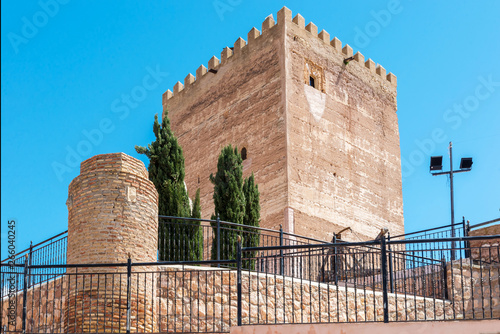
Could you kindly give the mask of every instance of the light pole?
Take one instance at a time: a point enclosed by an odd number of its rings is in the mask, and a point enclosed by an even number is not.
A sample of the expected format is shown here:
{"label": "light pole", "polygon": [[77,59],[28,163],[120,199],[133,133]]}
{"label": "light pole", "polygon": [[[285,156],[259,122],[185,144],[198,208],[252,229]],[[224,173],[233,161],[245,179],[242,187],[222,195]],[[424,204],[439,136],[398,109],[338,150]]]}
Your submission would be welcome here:
{"label": "light pole", "polygon": [[[450,167],[450,171],[440,172],[432,172],[442,170],[442,156],[432,156],[430,163],[430,171],[433,176],[440,175],[450,175],[450,188],[451,210],[451,225],[452,237],[455,237],[454,204],[454,194],[453,177],[455,173],[469,172],[473,163],[471,158],[462,158],[461,161],[459,170],[453,170],[452,147],[452,142],[450,142],[449,145]],[[452,242],[451,260],[455,260],[455,242]]]}

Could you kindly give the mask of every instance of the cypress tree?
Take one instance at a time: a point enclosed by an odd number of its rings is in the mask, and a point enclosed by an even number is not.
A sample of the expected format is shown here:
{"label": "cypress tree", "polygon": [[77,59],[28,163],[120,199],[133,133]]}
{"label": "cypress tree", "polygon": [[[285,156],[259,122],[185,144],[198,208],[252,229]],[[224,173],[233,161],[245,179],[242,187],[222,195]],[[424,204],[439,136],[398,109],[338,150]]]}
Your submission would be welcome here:
{"label": "cypress tree", "polygon": [[[193,244],[191,251],[190,258],[194,260],[203,260],[203,231],[201,227],[199,222],[192,221],[190,224],[192,226],[189,240],[191,240]],[[200,189],[198,188],[196,193],[191,215],[191,218],[201,219],[201,212],[200,193]]]}
{"label": "cypress tree", "polygon": [[200,193],[200,189],[198,188],[196,193],[195,198],[193,205],[192,213],[191,218],[201,219],[201,212]]}
{"label": "cypress tree", "polygon": [[[170,123],[167,112],[160,125],[158,121],[158,115],[155,115],[153,130],[156,139],[146,147],[135,146],[136,151],[140,154],[145,154],[149,160],[149,178],[155,186],[159,194],[158,209],[159,215],[165,215],[179,217],[191,217],[191,211],[187,192],[184,182],[185,170],[183,152],[179,144],[170,127]],[[158,247],[159,251],[159,259],[164,261],[169,260],[198,260],[199,256],[191,257],[198,253],[191,250],[194,246],[189,236],[196,233],[199,229],[199,224],[191,229],[182,221],[174,221],[174,224],[161,223],[159,227]]]}
{"label": "cypress tree", "polygon": [[[243,224],[245,215],[245,197],[243,191],[242,166],[242,159],[235,146],[234,150],[230,144],[222,149],[218,159],[217,170],[216,175],[210,174],[210,180],[214,186],[214,192],[213,196],[215,209],[215,214],[212,215],[212,219],[216,219],[218,213],[220,220],[239,224]],[[220,259],[236,259],[236,250],[237,236],[241,228],[237,227],[229,228],[226,226],[220,230]],[[212,245],[212,259],[217,259],[217,233],[215,224],[212,224],[214,231],[214,237]]]}
{"label": "cypress tree", "polygon": [[[216,219],[218,213],[220,220],[249,226],[248,228],[243,226],[223,226],[220,231],[220,246],[221,260],[228,259],[236,259],[236,253],[237,236],[242,234],[243,238],[243,247],[256,247],[259,245],[260,237],[259,231],[251,227],[259,227],[260,215],[259,191],[253,174],[243,182],[242,171],[242,158],[235,146],[234,150],[230,144],[221,151],[218,161],[216,176],[210,174],[210,179],[214,186],[214,196],[215,213],[211,219]],[[217,233],[216,224],[212,223],[213,228],[212,259],[217,259]],[[255,260],[243,261],[243,268],[251,269],[255,269]],[[245,256],[254,257],[256,254],[245,254]]]}
{"label": "cypress tree", "polygon": [[[252,227],[259,227],[260,215],[260,194],[256,183],[253,172],[250,177],[245,179],[243,186],[243,191],[245,198],[245,208],[244,225]],[[244,228],[245,234],[243,240],[243,247],[258,247],[260,239],[260,231],[254,228]],[[254,270],[255,268],[255,260],[243,261],[243,268]],[[255,251],[250,253],[245,254],[246,257],[253,258],[257,255]]]}

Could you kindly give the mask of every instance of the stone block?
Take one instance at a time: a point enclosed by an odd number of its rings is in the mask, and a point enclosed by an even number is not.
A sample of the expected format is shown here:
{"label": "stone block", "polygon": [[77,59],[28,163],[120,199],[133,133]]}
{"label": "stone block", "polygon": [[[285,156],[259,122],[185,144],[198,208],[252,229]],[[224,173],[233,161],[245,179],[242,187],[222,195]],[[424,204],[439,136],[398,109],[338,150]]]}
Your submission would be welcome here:
{"label": "stone block", "polygon": [[342,42],[336,37],[334,37],[331,41],[330,43],[331,45],[332,46],[339,52],[343,51],[342,50]]}
{"label": "stone block", "polygon": [[254,40],[260,36],[260,31],[254,27],[249,31],[249,32],[247,36],[248,42],[249,44],[254,41]]}
{"label": "stone block", "polygon": [[330,34],[324,30],[322,30],[318,35],[318,36],[324,43],[329,44],[330,42]]}
{"label": "stone block", "polygon": [[305,21],[304,17],[303,17],[299,14],[297,14],[293,19],[293,23],[297,24],[300,28],[305,28]]}
{"label": "stone block", "polygon": [[187,86],[188,86],[194,83],[195,81],[195,77],[190,73],[185,77],[184,81],[184,85]]}
{"label": "stone block", "polygon": [[307,32],[308,30],[313,36],[317,36],[318,32],[318,28],[317,27],[314,23],[310,22],[305,28]]}
{"label": "stone block", "polygon": [[347,44],[343,47],[342,52],[346,57],[349,57],[353,56],[353,49]]}
{"label": "stone block", "polygon": [[207,68],[203,65],[202,65],[197,69],[196,74],[196,76],[198,79],[205,75],[207,72]]}
{"label": "stone block", "polygon": [[275,23],[275,22],[272,15],[271,15],[267,17],[262,24],[262,32],[263,34],[269,30],[273,27],[274,27]]}
{"label": "stone block", "polygon": [[283,8],[278,11],[277,16],[278,25],[282,25],[286,23],[284,22],[291,22],[292,20],[292,11],[286,7],[281,7]]}

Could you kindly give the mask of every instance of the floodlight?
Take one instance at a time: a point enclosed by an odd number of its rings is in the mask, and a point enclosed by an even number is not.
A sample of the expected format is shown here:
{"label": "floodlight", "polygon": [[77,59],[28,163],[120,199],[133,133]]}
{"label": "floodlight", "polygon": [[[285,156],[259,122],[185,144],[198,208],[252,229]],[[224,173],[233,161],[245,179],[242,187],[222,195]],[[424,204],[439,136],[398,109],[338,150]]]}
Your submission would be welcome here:
{"label": "floodlight", "polygon": [[[442,170],[442,156],[431,156],[430,167],[431,175],[435,176],[438,175],[449,175],[450,184],[450,191],[451,213],[451,237],[455,237],[455,224],[456,226],[454,215],[454,195],[453,178],[455,173],[467,172],[471,171],[472,162],[472,158],[462,158],[460,165],[460,170],[453,170],[452,142],[450,142],[449,145],[450,170],[443,172],[431,172]],[[456,246],[455,241],[452,241],[451,246],[451,260],[454,260],[456,257]]]}
{"label": "floodlight", "polygon": [[344,64],[346,65],[351,61],[355,59],[354,56],[350,56],[352,57],[346,58],[344,60]]}
{"label": "floodlight", "polygon": [[473,163],[472,158],[462,158],[461,161],[460,165],[460,169],[471,169],[471,167]]}
{"label": "floodlight", "polygon": [[442,161],[443,157],[441,156],[432,156],[430,162],[430,169],[431,171],[436,170],[442,170]]}

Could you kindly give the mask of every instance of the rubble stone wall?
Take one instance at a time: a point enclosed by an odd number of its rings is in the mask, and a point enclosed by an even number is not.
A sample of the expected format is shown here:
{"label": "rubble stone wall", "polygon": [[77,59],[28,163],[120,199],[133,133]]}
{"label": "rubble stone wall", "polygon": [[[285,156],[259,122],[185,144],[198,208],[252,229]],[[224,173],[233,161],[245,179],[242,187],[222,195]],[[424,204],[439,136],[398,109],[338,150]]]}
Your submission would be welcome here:
{"label": "rubble stone wall", "polygon": [[[454,302],[454,308],[453,312],[459,317],[467,319],[500,318],[500,265],[498,262],[494,263],[486,263],[477,261],[471,258],[467,259],[457,260],[447,264],[447,274],[448,298]],[[499,247],[492,247],[496,252]]]}
{"label": "rubble stone wall", "polygon": [[[27,290],[26,307],[26,332],[37,333],[37,332],[58,333],[64,332],[65,326],[65,314],[68,290],[66,281],[62,276],[54,279],[34,286]],[[15,301],[15,315],[11,319],[9,316],[9,296],[5,296],[1,301],[2,315],[1,322],[2,326],[6,326],[6,332],[13,331],[22,332],[23,291],[18,291],[12,300]]]}
{"label": "rubble stone wall", "polygon": [[[470,241],[471,253],[471,258],[478,260],[487,261],[500,262],[500,238],[495,239]],[[473,230],[469,232],[469,236],[497,235],[500,235],[500,224],[490,226]]]}
{"label": "rubble stone wall", "polygon": [[[242,272],[242,324],[250,324],[329,322],[348,322],[383,321],[383,291],[373,291],[369,289],[354,288],[272,275]],[[236,271],[172,266],[163,268],[162,280],[158,282],[158,290],[161,303],[161,314],[160,325],[162,330],[174,329],[187,331],[192,329],[206,331],[224,331],[237,324],[237,306]],[[389,294],[389,321],[445,320],[454,317],[450,301],[438,299],[408,296],[401,294]]]}

